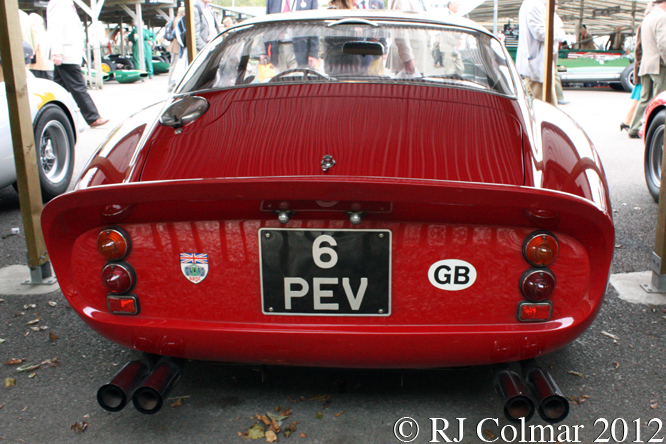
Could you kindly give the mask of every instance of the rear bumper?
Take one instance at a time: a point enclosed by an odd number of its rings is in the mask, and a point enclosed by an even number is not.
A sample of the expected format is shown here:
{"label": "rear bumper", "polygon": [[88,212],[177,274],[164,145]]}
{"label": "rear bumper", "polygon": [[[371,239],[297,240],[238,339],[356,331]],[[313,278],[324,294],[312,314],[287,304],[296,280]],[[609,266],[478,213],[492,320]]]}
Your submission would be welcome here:
{"label": "rear bumper", "polygon": [[[63,292],[79,316],[100,334],[124,346],[156,354],[195,359],[233,362],[346,367],[405,368],[447,367],[486,364],[532,358],[559,349],[579,336],[595,318],[604,296],[614,244],[613,223],[606,208],[567,193],[523,187],[478,185],[430,181],[353,179],[336,183],[320,179],[281,178],[159,182],[82,189],[56,198],[45,207],[42,218],[46,242]],[[390,229],[393,234],[391,316],[369,317],[268,315],[262,314],[258,238],[259,228],[280,226],[273,211],[265,211],[265,203],[273,200],[305,204],[314,195],[322,201],[356,202],[369,213],[358,229]],[[516,305],[523,299],[517,286],[521,275],[530,267],[521,255],[524,238],[540,226],[526,214],[527,209],[546,209],[556,213],[555,228],[562,242],[560,259],[551,267],[560,281],[551,322],[521,323],[516,320]],[[106,295],[99,276],[105,261],[96,250],[95,239],[100,230],[111,225],[121,226],[132,236],[135,247],[126,260],[137,272],[137,284],[132,291],[140,298],[141,312],[138,316],[111,315],[106,309]],[[459,291],[441,291],[428,281],[428,268],[439,260],[455,258],[471,263],[479,273],[475,286]],[[296,212],[286,227],[306,227],[331,230],[352,228],[344,213],[310,211]],[[208,253],[209,277],[195,285],[182,276],[177,254],[184,252]],[[389,197],[391,206],[379,205]]]}
{"label": "rear bumper", "polygon": [[482,365],[534,358],[554,351],[568,344],[585,331],[595,317],[596,313],[576,325],[569,319],[540,324],[501,326],[370,326],[366,327],[326,325],[309,327],[271,324],[245,326],[237,324],[156,321],[150,325],[135,326],[123,325],[121,320],[105,313],[95,313],[85,320],[93,329],[127,347],[156,354],[200,360],[224,362],[281,365],[353,368],[431,368]]}

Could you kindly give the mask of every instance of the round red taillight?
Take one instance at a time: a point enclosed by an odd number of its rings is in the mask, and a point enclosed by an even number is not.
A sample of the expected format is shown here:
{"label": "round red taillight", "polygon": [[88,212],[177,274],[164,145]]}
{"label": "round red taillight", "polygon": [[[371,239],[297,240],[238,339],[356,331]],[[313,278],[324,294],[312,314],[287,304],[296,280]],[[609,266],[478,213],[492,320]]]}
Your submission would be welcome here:
{"label": "round red taillight", "polygon": [[135,281],[135,275],[133,270],[129,264],[123,263],[109,263],[102,270],[102,282],[107,291],[114,294],[122,294],[128,292],[133,288]]}
{"label": "round red taillight", "polygon": [[521,277],[520,284],[520,290],[525,297],[531,301],[536,302],[540,302],[549,298],[555,289],[556,281],[554,274],[549,269],[530,269]]}
{"label": "round red taillight", "polygon": [[559,251],[559,244],[555,236],[547,232],[539,231],[531,234],[527,237],[523,245],[523,253],[526,260],[531,264],[535,266],[547,266],[553,263],[557,258]]}
{"label": "round red taillight", "polygon": [[97,246],[99,251],[103,257],[109,260],[120,260],[126,257],[129,253],[131,245],[129,236],[122,230],[118,228],[109,228],[100,232],[97,238]]}

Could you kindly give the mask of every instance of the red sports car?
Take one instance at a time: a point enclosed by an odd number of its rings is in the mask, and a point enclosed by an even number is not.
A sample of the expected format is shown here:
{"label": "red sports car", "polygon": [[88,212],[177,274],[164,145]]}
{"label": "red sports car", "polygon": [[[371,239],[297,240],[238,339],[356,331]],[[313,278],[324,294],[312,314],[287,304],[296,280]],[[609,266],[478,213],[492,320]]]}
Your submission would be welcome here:
{"label": "red sports car", "polygon": [[[425,368],[525,362],[525,375],[548,421],[559,421],[568,405],[564,397],[547,407],[557,390],[549,376],[527,361],[566,346],[587,329],[602,305],[613,252],[614,234],[608,189],[601,162],[587,135],[567,114],[528,96],[504,46],[486,30],[463,18],[444,23],[422,15],[397,12],[332,11],[269,15],[229,29],[205,47],[171,98],[131,117],[111,133],[82,174],[75,190],[52,201],[43,211],[43,225],[49,252],[63,292],[80,317],[100,334],[124,346],[147,353],[146,358],[133,363],[99,393],[100,403],[109,410],[120,409],[131,395],[137,408],[150,414],[160,407],[162,391],[176,381],[181,359],[308,366],[392,368]],[[530,392],[513,391],[523,379],[506,369],[497,377],[499,389],[508,397],[507,414],[514,419],[534,413]],[[435,65],[432,42],[437,42],[443,60]]]}

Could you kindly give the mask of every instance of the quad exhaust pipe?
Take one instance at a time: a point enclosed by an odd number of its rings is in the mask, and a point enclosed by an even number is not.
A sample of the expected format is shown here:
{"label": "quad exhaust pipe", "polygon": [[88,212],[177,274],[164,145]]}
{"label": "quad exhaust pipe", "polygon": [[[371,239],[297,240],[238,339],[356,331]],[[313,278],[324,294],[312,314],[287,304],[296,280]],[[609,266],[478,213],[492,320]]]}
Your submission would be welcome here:
{"label": "quad exhaust pipe", "polygon": [[159,355],[145,354],[139,359],[128,363],[108,382],[100,387],[97,393],[97,399],[100,406],[110,412],[119,412],[127,405],[130,399],[138,411],[145,414],[153,414],[158,412],[162,407],[164,400],[175,386],[181,377],[184,364],[184,360],[175,358],[161,357]]}
{"label": "quad exhaust pipe", "polygon": [[537,401],[539,415],[545,422],[552,423],[557,423],[563,421],[568,415],[570,406],[568,401],[564,396],[550,374],[546,371],[538,367],[535,360],[531,359],[526,361],[521,362],[522,371],[525,378]]}
{"label": "quad exhaust pipe", "polygon": [[538,366],[535,359],[521,361],[522,376],[511,370],[506,366],[497,371],[495,377],[495,388],[502,399],[504,414],[507,419],[512,422],[520,422],[521,418],[526,422],[530,420],[536,411],[543,420],[548,423],[557,423],[563,421],[569,413],[569,403],[562,393],[550,374]]}
{"label": "quad exhaust pipe", "polygon": [[497,372],[495,378],[495,388],[502,399],[504,416],[511,422],[519,422],[521,418],[525,418],[526,423],[532,418],[535,412],[535,406],[530,392],[521,376],[506,367]]}

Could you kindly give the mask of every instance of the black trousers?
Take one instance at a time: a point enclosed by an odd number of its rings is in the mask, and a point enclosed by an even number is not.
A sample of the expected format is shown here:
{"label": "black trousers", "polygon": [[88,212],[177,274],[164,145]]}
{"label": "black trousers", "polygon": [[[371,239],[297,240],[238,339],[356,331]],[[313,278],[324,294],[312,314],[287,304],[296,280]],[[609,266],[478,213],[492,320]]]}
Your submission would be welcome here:
{"label": "black trousers", "polygon": [[89,125],[101,117],[92,99],[87,90],[84,78],[79,65],[73,64],[61,64],[55,66],[54,73],[54,81],[70,92],[79,107],[84,118]]}

